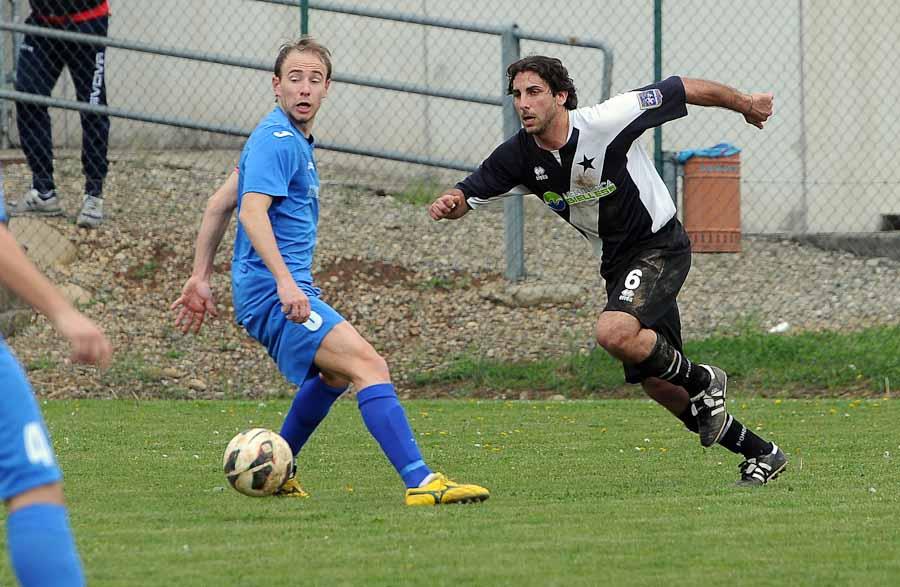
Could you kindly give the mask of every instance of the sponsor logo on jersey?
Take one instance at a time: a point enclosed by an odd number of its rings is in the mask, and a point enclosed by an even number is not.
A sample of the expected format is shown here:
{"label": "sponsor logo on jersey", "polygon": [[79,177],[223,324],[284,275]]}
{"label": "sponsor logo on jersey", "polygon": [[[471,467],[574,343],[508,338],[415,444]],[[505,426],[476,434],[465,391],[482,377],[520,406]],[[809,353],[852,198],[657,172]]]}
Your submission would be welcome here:
{"label": "sponsor logo on jersey", "polygon": [[654,89],[642,91],[638,95],[639,105],[641,110],[652,109],[659,107],[662,103],[662,95],[659,89],[654,88]]}
{"label": "sponsor logo on jersey", "polygon": [[542,198],[549,207],[556,211],[562,211],[567,205],[571,206],[600,199],[608,196],[614,193],[618,187],[610,180],[606,180],[597,185],[586,188],[581,188],[569,191],[562,195],[549,191],[544,193]]}
{"label": "sponsor logo on jersey", "polygon": [[561,211],[565,209],[566,203],[562,196],[552,191],[549,191],[544,193],[542,197],[545,203],[552,209],[556,211]]}
{"label": "sponsor logo on jersey", "polygon": [[548,180],[548,176],[546,173],[544,168],[540,166],[534,167],[534,172],[536,181]]}
{"label": "sponsor logo on jersey", "polygon": [[283,131],[277,131],[273,132],[273,136],[277,138],[282,138],[294,135],[291,131],[285,131],[287,130]]}
{"label": "sponsor logo on jersey", "polygon": [[308,171],[315,171],[315,166],[314,162],[310,161],[308,161],[307,167]]}

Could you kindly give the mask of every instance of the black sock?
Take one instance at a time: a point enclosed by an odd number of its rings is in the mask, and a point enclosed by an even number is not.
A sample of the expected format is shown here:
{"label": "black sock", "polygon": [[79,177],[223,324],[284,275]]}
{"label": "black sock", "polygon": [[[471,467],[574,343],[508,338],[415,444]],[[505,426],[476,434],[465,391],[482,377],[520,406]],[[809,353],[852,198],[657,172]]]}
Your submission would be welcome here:
{"label": "black sock", "polygon": [[[740,422],[729,415],[724,432],[718,443],[732,452],[742,455],[746,458],[754,458],[768,454],[772,451],[773,445],[767,442],[746,427]],[[689,405],[678,417],[691,432],[698,433],[698,425]]]}
{"label": "black sock", "polygon": [[772,444],[764,440],[729,414],[725,429],[718,443],[729,450],[737,454],[742,454],[746,459],[759,457],[770,453],[773,448]]}
{"label": "black sock", "polygon": [[657,340],[649,356],[636,366],[643,376],[660,378],[685,388],[692,397],[705,390],[710,382],[710,376],[707,370],[693,363],[678,350],[671,345],[664,337],[657,333]]}
{"label": "black sock", "polygon": [[691,409],[691,405],[689,404],[685,409],[678,417],[690,431],[696,434],[699,433],[699,428],[696,417],[693,413]]}

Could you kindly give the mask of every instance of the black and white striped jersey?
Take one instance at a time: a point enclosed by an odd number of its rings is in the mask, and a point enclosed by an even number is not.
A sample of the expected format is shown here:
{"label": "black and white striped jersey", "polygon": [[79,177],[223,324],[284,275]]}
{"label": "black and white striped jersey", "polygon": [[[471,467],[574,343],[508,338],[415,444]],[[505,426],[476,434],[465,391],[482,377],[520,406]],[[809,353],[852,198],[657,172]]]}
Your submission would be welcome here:
{"label": "black and white striped jersey", "polygon": [[476,171],[455,186],[463,192],[470,207],[475,208],[519,186],[541,198],[545,204],[580,232],[602,256],[601,271],[604,277],[616,271],[618,263],[625,262],[637,250],[667,246],[687,246],[687,237],[676,217],[676,210],[670,194],[642,145],[635,140],[646,130],[687,115],[685,92],[681,78],[673,76],[658,83],[618,95],[600,104],[569,111],[570,135],[565,145],[557,151],[544,150],[523,129],[495,149]]}

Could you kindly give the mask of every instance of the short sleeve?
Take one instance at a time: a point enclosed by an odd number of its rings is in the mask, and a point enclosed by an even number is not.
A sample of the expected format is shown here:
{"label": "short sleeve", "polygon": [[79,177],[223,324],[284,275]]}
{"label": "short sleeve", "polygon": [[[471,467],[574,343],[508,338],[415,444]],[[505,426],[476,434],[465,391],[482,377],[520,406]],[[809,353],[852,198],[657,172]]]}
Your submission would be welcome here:
{"label": "short sleeve", "polygon": [[289,184],[298,166],[300,157],[294,132],[269,128],[260,133],[247,153],[242,163],[242,195],[250,192],[259,193],[274,197],[287,197]]}

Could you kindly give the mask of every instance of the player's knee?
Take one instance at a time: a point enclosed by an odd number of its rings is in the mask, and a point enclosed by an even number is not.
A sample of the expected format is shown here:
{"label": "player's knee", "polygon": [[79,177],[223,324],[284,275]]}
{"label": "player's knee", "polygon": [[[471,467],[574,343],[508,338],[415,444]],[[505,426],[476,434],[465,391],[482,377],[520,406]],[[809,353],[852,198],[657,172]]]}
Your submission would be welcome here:
{"label": "player's knee", "polygon": [[351,360],[354,382],[357,383],[361,380],[370,381],[390,381],[390,376],[388,366],[386,361],[371,345],[367,344],[362,348],[358,349]]}
{"label": "player's knee", "polygon": [[618,355],[624,352],[628,347],[634,335],[628,330],[619,327],[614,323],[601,320],[596,324],[595,335],[598,345],[614,355]]}
{"label": "player's knee", "polygon": [[365,364],[367,373],[373,378],[388,381],[390,378],[389,368],[385,359],[379,354],[373,351],[372,355],[366,358]]}

